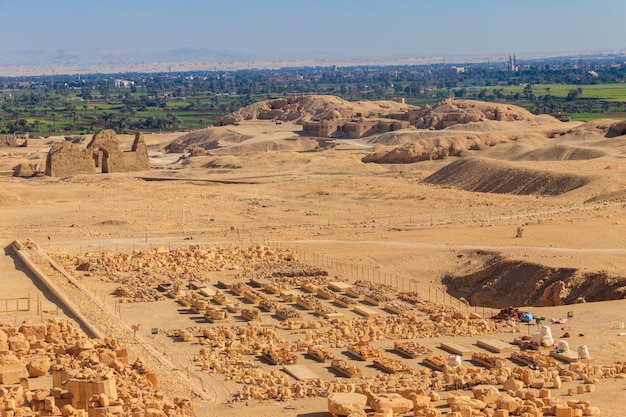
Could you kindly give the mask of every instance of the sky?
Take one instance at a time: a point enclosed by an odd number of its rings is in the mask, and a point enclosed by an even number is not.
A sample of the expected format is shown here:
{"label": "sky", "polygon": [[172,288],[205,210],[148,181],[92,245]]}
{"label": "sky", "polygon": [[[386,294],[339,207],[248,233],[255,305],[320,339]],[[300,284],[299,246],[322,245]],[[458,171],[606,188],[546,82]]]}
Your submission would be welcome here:
{"label": "sky", "polygon": [[77,49],[128,48],[152,51],[192,48],[210,49],[215,51],[265,57],[285,57],[294,56],[314,58],[324,55],[349,58],[456,56],[490,54],[525,54],[619,49],[626,48],[626,1],[620,0],[362,0],[22,0],[0,0],[0,19],[3,23],[0,38],[0,51],[23,51],[49,49]]}

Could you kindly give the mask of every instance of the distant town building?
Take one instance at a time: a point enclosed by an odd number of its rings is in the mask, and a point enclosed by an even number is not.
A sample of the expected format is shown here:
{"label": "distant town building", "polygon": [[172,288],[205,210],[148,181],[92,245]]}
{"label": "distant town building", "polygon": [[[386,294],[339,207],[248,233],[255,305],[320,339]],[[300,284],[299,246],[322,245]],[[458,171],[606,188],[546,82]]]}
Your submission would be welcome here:
{"label": "distant town building", "polygon": [[516,61],[516,56],[514,55],[509,55],[508,61],[507,64],[507,69],[511,72],[517,72],[519,69],[519,67]]}
{"label": "distant town building", "polygon": [[126,88],[130,87],[134,85],[134,81],[130,81],[121,79],[116,79],[114,82],[115,89],[116,88]]}

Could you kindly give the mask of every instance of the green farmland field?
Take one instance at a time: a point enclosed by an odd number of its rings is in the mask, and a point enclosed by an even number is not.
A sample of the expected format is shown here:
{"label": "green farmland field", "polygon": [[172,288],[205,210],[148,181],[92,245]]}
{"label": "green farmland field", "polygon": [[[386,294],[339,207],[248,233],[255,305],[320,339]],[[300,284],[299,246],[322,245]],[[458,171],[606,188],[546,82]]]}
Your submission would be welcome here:
{"label": "green farmland field", "polygon": [[[532,85],[532,89],[535,95],[539,96],[550,95],[556,98],[566,98],[568,94],[571,90],[575,90],[579,88],[582,90],[581,99],[593,99],[626,102],[626,83],[620,83],[616,84],[591,84],[587,85],[561,84]],[[487,87],[486,90],[501,90],[504,95],[514,94],[516,93],[523,94],[525,86],[504,86],[502,87]]]}

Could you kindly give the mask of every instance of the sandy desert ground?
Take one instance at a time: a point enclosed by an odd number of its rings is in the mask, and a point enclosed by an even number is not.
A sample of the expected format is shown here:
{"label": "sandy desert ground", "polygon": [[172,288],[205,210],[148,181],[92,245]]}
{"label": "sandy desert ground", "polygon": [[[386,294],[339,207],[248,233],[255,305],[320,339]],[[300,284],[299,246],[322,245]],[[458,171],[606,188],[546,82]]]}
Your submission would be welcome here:
{"label": "sandy desert ground", "polygon": [[[440,303],[446,291],[449,305],[455,306],[463,296],[475,312],[488,314],[510,304],[548,318],[575,316],[565,325],[552,327],[556,338],[569,330],[571,347],[586,343],[596,363],[609,364],[625,361],[626,338],[618,335],[626,317],[624,308],[626,239],[625,160],[626,136],[607,134],[612,121],[589,123],[538,123],[485,121],[428,132],[409,131],[363,139],[323,141],[301,135],[300,124],[253,120],[206,131],[212,145],[205,156],[191,157],[186,153],[164,153],[165,146],[184,134],[145,135],[151,154],[151,171],[52,178],[41,176],[30,178],[0,177],[0,225],[2,244],[31,239],[53,256],[74,256],[88,253],[148,251],[158,247],[204,247],[265,245],[278,250],[292,250],[304,263],[327,270],[331,277],[387,282],[405,290],[416,290],[424,297]],[[129,325],[140,324],[139,338],[156,343],[150,329],[158,327],[163,331],[197,324],[178,312],[173,300],[150,303],[118,303],[110,291],[120,284],[82,277],[84,286]],[[197,399],[197,415],[277,414],[306,416],[327,415],[325,398],[283,401],[252,401],[221,404]],[[416,142],[477,140],[490,144],[463,151],[460,155],[408,163],[364,163],[361,159]],[[619,416],[625,405],[623,379],[605,379],[591,392],[581,396],[602,409],[602,415]],[[0,148],[0,171],[8,173],[17,163],[41,164],[53,139],[31,139],[26,148]],[[18,272],[19,263],[2,262],[2,277],[16,283],[6,287],[5,296],[47,295]],[[198,349],[158,336],[164,352],[191,356]],[[229,268],[204,275],[209,283],[238,278],[243,271]],[[208,384],[220,385],[215,396],[224,399],[237,387],[216,377],[205,377]],[[435,349],[446,337],[422,340]],[[475,337],[460,337],[453,339],[472,347]],[[537,328],[520,326],[521,335]],[[514,334],[502,334],[502,340],[513,341]],[[565,388],[553,394],[567,397]],[[127,147],[131,137],[123,137],[123,145]]]}

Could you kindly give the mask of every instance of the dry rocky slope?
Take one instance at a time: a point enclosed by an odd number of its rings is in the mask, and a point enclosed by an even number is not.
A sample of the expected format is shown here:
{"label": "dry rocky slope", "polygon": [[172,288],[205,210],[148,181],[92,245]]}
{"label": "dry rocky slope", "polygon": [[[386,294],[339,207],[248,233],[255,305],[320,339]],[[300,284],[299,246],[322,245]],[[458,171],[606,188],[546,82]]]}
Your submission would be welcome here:
{"label": "dry rocky slope", "polygon": [[491,160],[485,160],[470,158],[456,160],[424,179],[425,183],[436,185],[444,185],[474,192],[491,193],[503,193],[523,195],[559,195],[583,186],[591,180],[575,174],[564,174],[517,167],[511,164],[507,164]]}
{"label": "dry rocky slope", "polygon": [[511,305],[554,306],[586,301],[620,300],[626,296],[626,277],[609,276],[606,271],[585,272],[575,268],[553,268],[534,263],[508,260],[493,254],[484,254],[486,267],[472,274],[444,277],[443,282],[453,296],[466,298],[472,305],[483,305],[497,307]]}

